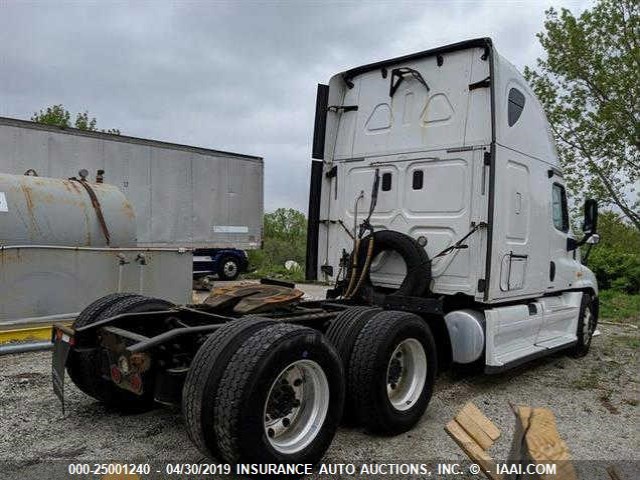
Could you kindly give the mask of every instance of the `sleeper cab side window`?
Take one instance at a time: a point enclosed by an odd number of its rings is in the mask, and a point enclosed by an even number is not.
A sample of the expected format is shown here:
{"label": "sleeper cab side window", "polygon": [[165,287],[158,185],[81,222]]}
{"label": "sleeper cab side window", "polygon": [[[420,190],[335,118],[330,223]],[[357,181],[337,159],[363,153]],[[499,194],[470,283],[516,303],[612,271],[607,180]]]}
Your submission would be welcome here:
{"label": "sleeper cab side window", "polygon": [[563,232],[568,232],[569,228],[567,201],[565,190],[563,186],[558,184],[554,183],[552,187],[552,212],[554,227]]}
{"label": "sleeper cab side window", "polygon": [[521,115],[524,108],[525,102],[525,98],[522,92],[515,88],[510,88],[508,96],[508,123],[509,127],[513,126],[517,122]]}

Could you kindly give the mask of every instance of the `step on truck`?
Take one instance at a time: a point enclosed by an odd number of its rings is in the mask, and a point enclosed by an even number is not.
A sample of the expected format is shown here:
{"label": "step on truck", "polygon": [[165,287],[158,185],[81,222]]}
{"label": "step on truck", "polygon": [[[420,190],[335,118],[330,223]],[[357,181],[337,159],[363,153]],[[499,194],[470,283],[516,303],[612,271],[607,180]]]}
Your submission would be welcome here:
{"label": "step on truck", "polygon": [[579,246],[596,243],[597,206],[592,200],[585,201],[583,235],[578,239],[571,231],[563,176],[543,109],[520,73],[497,53],[490,39],[485,37],[347,70],[318,88],[309,209],[307,277],[333,283],[325,300],[305,302],[296,286],[265,280],[259,284],[216,288],[202,305],[180,305],[132,294],[114,294],[88,305],[70,329],[59,325],[54,331],[54,388],[62,400],[65,369],[77,387],[94,398],[120,409],[145,411],[157,402],[181,404],[190,438],[205,456],[229,463],[316,463],[323,457],[342,419],[370,431],[390,435],[410,430],[423,415],[433,393],[436,371],[452,364],[479,366],[491,374],[561,349],[579,357],[587,354],[598,317],[598,290],[594,274],[582,264]]}

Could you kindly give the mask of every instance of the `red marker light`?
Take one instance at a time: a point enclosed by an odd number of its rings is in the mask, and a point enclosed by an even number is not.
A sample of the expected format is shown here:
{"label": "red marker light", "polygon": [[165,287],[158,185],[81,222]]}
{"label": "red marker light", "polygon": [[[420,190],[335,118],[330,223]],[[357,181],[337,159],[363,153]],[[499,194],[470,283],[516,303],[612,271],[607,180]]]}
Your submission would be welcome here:
{"label": "red marker light", "polygon": [[142,389],[142,382],[141,378],[139,374],[134,374],[134,375],[130,377],[130,385],[132,389],[133,390],[137,393],[140,393]]}
{"label": "red marker light", "polygon": [[118,384],[122,382],[122,376],[120,371],[118,367],[112,364],[111,369],[111,377],[114,382]]}

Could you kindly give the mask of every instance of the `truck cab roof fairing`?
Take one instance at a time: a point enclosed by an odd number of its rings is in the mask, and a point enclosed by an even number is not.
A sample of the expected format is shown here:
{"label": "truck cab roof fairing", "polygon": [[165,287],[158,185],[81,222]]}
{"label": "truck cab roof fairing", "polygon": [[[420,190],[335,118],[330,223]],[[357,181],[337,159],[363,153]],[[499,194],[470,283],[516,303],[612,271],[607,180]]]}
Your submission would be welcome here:
{"label": "truck cab roof fairing", "polygon": [[360,66],[347,70],[339,74],[347,84],[356,76],[369,71],[391,66],[404,62],[430,56],[466,49],[480,47],[484,47],[489,50],[493,48],[493,43],[490,37],[481,37],[460,42],[415,53]]}

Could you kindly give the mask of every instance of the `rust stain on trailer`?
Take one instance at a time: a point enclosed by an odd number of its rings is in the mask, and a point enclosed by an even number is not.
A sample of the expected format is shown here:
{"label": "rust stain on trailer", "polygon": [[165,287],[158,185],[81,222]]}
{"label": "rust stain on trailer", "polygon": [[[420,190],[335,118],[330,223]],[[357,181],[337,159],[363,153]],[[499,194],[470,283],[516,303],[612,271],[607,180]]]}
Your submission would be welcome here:
{"label": "rust stain on trailer", "polygon": [[86,246],[88,246],[92,245],[91,224],[91,220],[88,212],[86,208],[83,211],[85,223],[86,239]]}
{"label": "rust stain on trailer", "polygon": [[78,194],[83,194],[82,190],[78,187],[77,182],[75,182],[68,180],[64,180],[63,182],[66,186],[70,187],[69,191],[73,193],[74,192]]}
{"label": "rust stain on trailer", "polygon": [[135,214],[132,205],[126,200],[125,200],[122,205],[122,209],[126,217],[130,219],[135,219]]}
{"label": "rust stain on trailer", "polygon": [[3,250],[0,255],[0,262],[3,266],[11,264],[19,263],[22,261],[21,256],[20,249],[16,250],[6,251]]}
{"label": "rust stain on trailer", "polygon": [[34,212],[35,206],[32,189],[26,185],[22,184],[21,183],[20,188],[24,194],[27,211],[32,230],[30,233],[33,238],[34,233],[42,234],[39,226]]}

